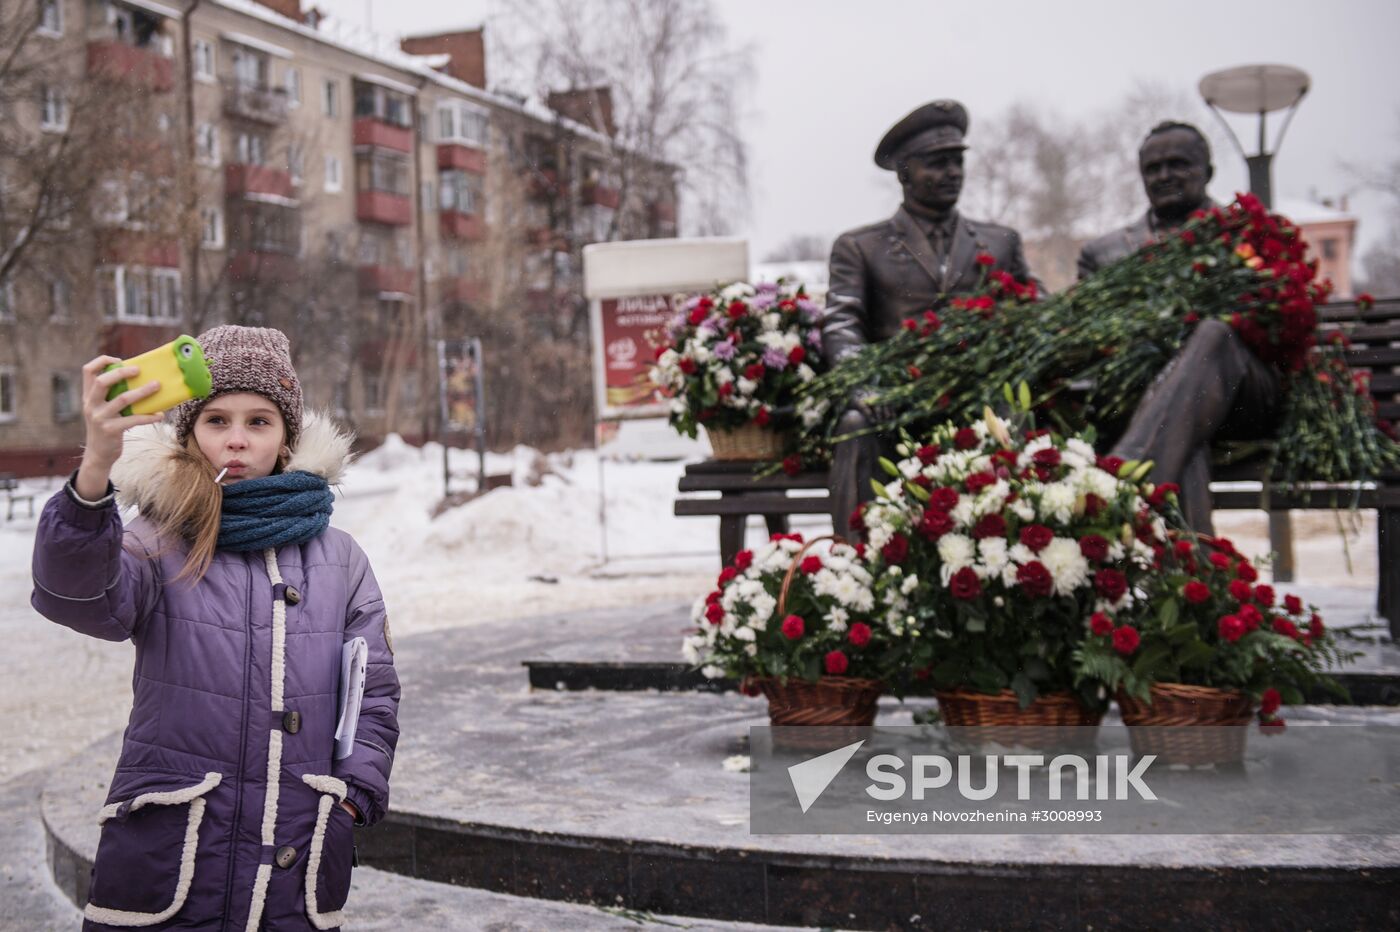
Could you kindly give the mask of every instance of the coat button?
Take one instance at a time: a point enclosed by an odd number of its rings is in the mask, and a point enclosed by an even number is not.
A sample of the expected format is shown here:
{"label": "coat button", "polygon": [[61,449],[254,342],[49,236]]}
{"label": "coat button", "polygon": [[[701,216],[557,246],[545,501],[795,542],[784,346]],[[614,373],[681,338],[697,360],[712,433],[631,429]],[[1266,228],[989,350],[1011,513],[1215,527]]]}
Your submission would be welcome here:
{"label": "coat button", "polygon": [[301,594],[295,587],[287,586],[285,594],[285,598],[286,604],[295,606],[301,602]]}
{"label": "coat button", "polygon": [[282,869],[290,868],[295,862],[297,858],[297,852],[295,848],[291,846],[283,846],[278,849],[275,854],[275,862],[278,867]]}
{"label": "coat button", "polygon": [[301,717],[299,712],[294,710],[289,710],[282,716],[282,728],[290,734],[297,734],[301,726]]}

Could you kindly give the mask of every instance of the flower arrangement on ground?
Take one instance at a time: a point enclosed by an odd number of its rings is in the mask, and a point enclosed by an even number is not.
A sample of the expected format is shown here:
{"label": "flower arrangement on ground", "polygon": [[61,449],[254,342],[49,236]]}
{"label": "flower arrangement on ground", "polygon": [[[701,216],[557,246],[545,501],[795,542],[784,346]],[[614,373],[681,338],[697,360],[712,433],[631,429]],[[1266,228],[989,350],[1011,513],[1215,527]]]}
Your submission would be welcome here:
{"label": "flower arrangement on ground", "polygon": [[659,352],[650,378],[671,396],[669,422],[679,432],[694,438],[700,425],[712,430],[735,430],[746,426],[773,427],[792,416],[798,388],[815,377],[821,354],[820,307],[808,298],[803,287],[781,283],[771,284],[733,283],[708,294],[694,296],[685,302],[667,328],[670,344]]}
{"label": "flower arrangement on ground", "polygon": [[1128,655],[1138,649],[1137,621],[1148,608],[1146,597],[1168,546],[1162,509],[1175,500],[1175,489],[1143,483],[1147,466],[1097,456],[1088,440],[1033,429],[1015,433],[988,409],[983,419],[965,427],[940,426],[926,444],[902,443],[899,462],[881,461],[888,478],[855,517],[871,564],[880,622],[895,635],[913,634],[909,668],[940,691],[1013,692],[1023,709],[1042,696],[1074,691],[1084,706],[1101,710],[1105,704],[1100,684],[1076,676],[1074,655],[1094,626],[1111,625],[1115,647]]}
{"label": "flower arrangement on ground", "polygon": [[1102,683],[1118,693],[1128,721],[1139,705],[1156,705],[1161,683],[1205,687],[1235,693],[1243,715],[1255,704],[1262,724],[1281,727],[1280,705],[1304,703],[1305,692],[1316,685],[1346,695],[1324,672],[1352,658],[1341,650],[1316,609],[1294,595],[1279,596],[1272,586],[1259,582],[1257,568],[1226,539],[1183,534],[1175,540],[1162,572],[1149,582],[1148,595],[1154,609],[1139,620],[1133,651],[1120,651],[1117,634],[1105,624],[1096,624],[1077,655],[1078,674],[1087,682]]}
{"label": "flower arrangement on ground", "polygon": [[824,675],[884,680],[889,676],[894,640],[889,630],[870,621],[876,608],[871,576],[857,548],[836,541],[805,543],[801,534],[777,534],[760,549],[741,551],[721,573],[715,589],[693,606],[692,617],[697,629],[683,641],[685,660],[702,668],[706,677],[794,677],[814,682]]}

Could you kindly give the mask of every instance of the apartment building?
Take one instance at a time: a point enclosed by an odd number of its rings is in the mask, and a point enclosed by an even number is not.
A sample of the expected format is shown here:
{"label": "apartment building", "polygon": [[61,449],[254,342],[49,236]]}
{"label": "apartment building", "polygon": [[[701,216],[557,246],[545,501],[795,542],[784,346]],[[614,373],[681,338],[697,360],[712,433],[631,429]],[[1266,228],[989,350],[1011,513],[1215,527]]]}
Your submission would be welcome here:
{"label": "apartment building", "polygon": [[[568,91],[537,103],[488,90],[481,30],[405,39],[397,51],[346,40],[292,0],[202,0],[177,6],[145,0],[31,0],[38,26],[23,44],[24,55],[41,64],[10,81],[24,91],[4,101],[19,141],[0,141],[0,233],[8,243],[25,230],[30,240],[16,260],[0,252],[0,471],[39,475],[69,469],[82,437],[78,367],[100,351],[123,357],[221,322],[278,326],[290,334],[309,405],[330,409],[370,441],[393,429],[411,439],[434,437],[438,418],[435,340],[479,333],[500,319],[523,320],[544,339],[583,343],[580,248],[591,241],[676,235],[676,170],[618,146],[607,88]],[[41,172],[45,155],[72,136],[72,152]]]}

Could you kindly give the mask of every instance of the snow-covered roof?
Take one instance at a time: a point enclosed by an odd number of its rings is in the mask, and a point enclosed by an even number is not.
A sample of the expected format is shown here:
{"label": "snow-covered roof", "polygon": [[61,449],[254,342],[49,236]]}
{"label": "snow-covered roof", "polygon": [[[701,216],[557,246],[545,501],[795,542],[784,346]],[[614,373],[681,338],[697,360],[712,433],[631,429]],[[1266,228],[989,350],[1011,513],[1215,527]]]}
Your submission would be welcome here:
{"label": "snow-covered roof", "polygon": [[1356,215],[1309,199],[1301,198],[1280,197],[1274,199],[1273,210],[1299,224],[1314,224],[1318,223],[1356,221]]}
{"label": "snow-covered roof", "polygon": [[583,124],[562,116],[538,101],[528,99],[523,102],[509,96],[485,90],[435,70],[434,66],[442,63],[442,55],[409,55],[379,36],[346,28],[333,19],[322,20],[318,28],[313,28],[282,15],[251,0],[210,0],[213,4],[248,16],[379,64],[402,70],[427,80],[455,93],[548,123],[558,122],[572,133],[611,146],[614,140]]}

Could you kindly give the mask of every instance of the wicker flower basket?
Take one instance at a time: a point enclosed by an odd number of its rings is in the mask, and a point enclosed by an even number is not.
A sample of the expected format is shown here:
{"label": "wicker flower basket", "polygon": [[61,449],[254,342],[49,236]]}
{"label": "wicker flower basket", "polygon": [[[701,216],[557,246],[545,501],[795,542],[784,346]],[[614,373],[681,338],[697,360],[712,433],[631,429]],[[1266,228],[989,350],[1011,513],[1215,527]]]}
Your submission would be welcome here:
{"label": "wicker flower basket", "polygon": [[[1092,743],[1104,713],[1087,708],[1070,692],[1043,694],[1023,709],[1015,693],[1008,689],[995,694],[964,690],[936,691],[943,723],[965,729],[961,736],[971,742],[1034,747],[1068,744]],[[1094,728],[1091,732],[1069,733],[1059,730],[1065,727]]]}
{"label": "wicker flower basket", "polygon": [[729,430],[714,428],[706,428],[714,459],[724,461],[768,461],[781,459],[784,452],[783,435],[773,430],[750,423],[740,428]]}
{"label": "wicker flower basket", "polygon": [[1156,684],[1151,687],[1151,704],[1145,704],[1121,692],[1117,697],[1124,723],[1129,726],[1130,744],[1137,755],[1155,754],[1162,762],[1196,766],[1242,762],[1249,724],[1253,718],[1253,700],[1242,691],[1181,684]]}
{"label": "wicker flower basket", "polygon": [[824,676],[814,683],[795,678],[753,677],[746,681],[761,692],[768,699],[770,723],[775,726],[815,725],[820,726],[870,726],[874,722],[879,697],[883,691],[883,684],[877,680],[840,676]]}

